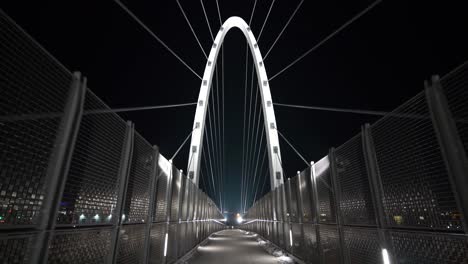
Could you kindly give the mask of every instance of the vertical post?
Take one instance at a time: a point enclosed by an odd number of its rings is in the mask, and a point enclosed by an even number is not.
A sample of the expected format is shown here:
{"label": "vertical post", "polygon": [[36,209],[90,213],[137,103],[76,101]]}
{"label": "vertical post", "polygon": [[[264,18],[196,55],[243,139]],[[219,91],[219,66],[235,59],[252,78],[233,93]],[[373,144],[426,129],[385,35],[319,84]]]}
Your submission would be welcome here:
{"label": "vertical post", "polygon": [[340,263],[346,263],[345,257],[346,259],[345,250],[345,245],[343,229],[343,220],[340,203],[341,201],[340,184],[338,180],[335,155],[335,149],[331,148],[328,155],[330,163],[330,176],[333,188],[333,192],[334,196],[336,212],[336,221],[338,229],[339,240],[340,246],[339,252],[340,256]]}
{"label": "vertical post", "polygon": [[303,214],[304,216],[303,207],[304,206],[303,203],[304,195],[302,191],[302,184],[301,182],[302,176],[300,172],[298,172],[297,175],[297,183],[295,192],[299,195],[295,196],[297,197],[297,209],[298,209],[297,213],[298,221],[299,223],[303,223]]}
{"label": "vertical post", "polygon": [[149,254],[151,239],[151,228],[153,220],[154,210],[155,205],[156,201],[156,185],[158,181],[159,172],[158,168],[159,150],[157,146],[153,146],[153,151],[152,156],[153,158],[151,166],[151,171],[149,191],[149,204],[148,213],[145,226],[145,239],[143,253],[143,264],[149,263]]}
{"label": "vertical post", "polygon": [[123,147],[119,170],[119,185],[116,207],[115,211],[117,215],[113,228],[111,236],[111,246],[109,262],[112,263],[116,263],[117,259],[119,242],[119,234],[121,226],[124,220],[123,217],[123,206],[125,203],[128,181],[131,165],[133,151],[134,137],[134,128],[133,124],[129,121],[127,121],[127,124],[125,136],[124,147]]}
{"label": "vertical post", "polygon": [[316,233],[317,249],[318,253],[319,263],[323,263],[322,251],[320,235],[319,216],[319,209],[318,194],[317,190],[316,177],[315,166],[314,162],[311,162],[311,176],[310,174],[311,182],[312,205],[313,207],[313,221],[315,228]]}
{"label": "vertical post", "polygon": [[449,177],[459,210],[462,216],[462,224],[465,232],[468,232],[468,195],[465,194],[468,187],[468,160],[460,136],[459,136],[455,121],[449,108],[447,100],[443,92],[439,77],[433,76],[430,83],[425,82],[426,92],[426,96],[432,121],[437,137],[448,172]]}
{"label": "vertical post", "polygon": [[31,263],[47,263],[49,242],[55,228],[57,215],[62,197],[69,169],[82,116],[86,90],[86,78],[83,78],[79,72],[74,72],[67,101],[65,107],[63,116],[62,116],[58,134],[55,140],[54,148],[48,165],[44,187],[49,190],[48,195],[45,195],[38,222],[37,228],[39,232],[34,245],[31,251],[30,260]]}
{"label": "vertical post", "polygon": [[366,166],[367,173],[369,180],[370,188],[375,214],[378,231],[379,242],[382,248],[387,250],[391,263],[396,263],[392,253],[391,244],[389,241],[386,229],[388,220],[384,210],[383,201],[383,189],[379,171],[378,166],[377,158],[372,138],[371,129],[370,125],[367,122],[362,128],[361,137],[362,135],[362,143],[364,158]]}
{"label": "vertical post", "polygon": [[[287,228],[288,229],[284,230],[285,234],[285,249],[290,248],[290,252],[293,253],[293,245],[290,244],[290,240],[292,240],[291,235],[292,237],[292,220],[291,222],[292,214],[292,192],[290,178],[288,178],[284,185],[284,189],[286,204],[286,218],[284,222],[287,224]],[[283,229],[284,227],[286,225],[283,225]]]}

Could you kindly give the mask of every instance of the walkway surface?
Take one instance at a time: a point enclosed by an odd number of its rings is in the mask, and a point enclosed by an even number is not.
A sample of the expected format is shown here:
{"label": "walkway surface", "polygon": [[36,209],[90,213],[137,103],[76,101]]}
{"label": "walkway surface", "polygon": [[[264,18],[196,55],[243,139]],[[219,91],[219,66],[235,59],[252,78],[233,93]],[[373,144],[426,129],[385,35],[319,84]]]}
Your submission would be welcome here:
{"label": "walkway surface", "polygon": [[257,242],[257,235],[248,234],[244,231],[236,229],[231,229],[229,230],[223,230],[211,235],[208,239],[208,242],[204,245],[198,247],[197,252],[192,258],[186,262],[190,264],[195,264],[199,263],[208,264],[214,263],[219,264],[242,263],[242,264],[257,263],[261,264],[278,263],[278,259],[275,257],[267,253]]}

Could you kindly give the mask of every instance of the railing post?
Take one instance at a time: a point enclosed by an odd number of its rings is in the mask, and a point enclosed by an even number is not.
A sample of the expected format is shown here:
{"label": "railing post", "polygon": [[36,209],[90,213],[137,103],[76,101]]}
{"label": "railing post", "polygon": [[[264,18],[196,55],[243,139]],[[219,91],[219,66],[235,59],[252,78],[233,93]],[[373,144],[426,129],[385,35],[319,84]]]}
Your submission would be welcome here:
{"label": "railing post", "polygon": [[447,100],[443,92],[440,81],[438,76],[432,76],[431,83],[425,82],[426,92],[426,96],[431,117],[434,128],[448,172],[449,177],[458,207],[462,217],[461,221],[465,232],[468,232],[468,195],[465,194],[468,189],[468,160],[460,136],[459,136],[455,121],[449,108]]}
{"label": "railing post", "polygon": [[133,152],[134,136],[134,125],[128,120],[126,129],[124,145],[119,170],[119,185],[116,207],[116,219],[113,228],[111,236],[111,248],[109,258],[110,263],[116,263],[118,253],[119,239],[119,234],[121,226],[124,220],[123,217],[123,206],[125,203],[128,181],[130,171]]}
{"label": "railing post", "polygon": [[[286,217],[285,222],[287,225],[287,230],[284,230],[285,234],[286,234],[285,249],[290,248],[290,252],[293,253],[294,251],[294,247],[289,243],[292,239],[292,220],[291,222],[292,214],[292,192],[290,178],[288,178],[286,182],[284,184],[284,189],[286,205]],[[284,229],[284,224],[283,227]]]}
{"label": "railing post", "polygon": [[323,263],[322,251],[320,234],[319,217],[319,207],[318,196],[316,178],[315,166],[314,162],[311,162],[311,176],[310,174],[311,182],[311,192],[312,196],[313,214],[313,222],[315,227],[317,246],[318,255],[317,253],[319,259],[319,263]]}
{"label": "railing post", "polygon": [[333,191],[335,203],[336,213],[336,221],[338,229],[340,247],[339,251],[341,263],[345,263],[347,258],[344,251],[345,245],[343,229],[343,220],[340,203],[341,201],[340,185],[338,179],[335,155],[335,149],[331,148],[328,155],[330,163],[330,177],[332,184],[334,190]]}
{"label": "railing post", "polygon": [[379,171],[378,166],[377,158],[372,138],[371,129],[370,125],[367,122],[362,128],[361,137],[362,135],[362,146],[367,173],[369,180],[370,188],[375,214],[378,231],[378,236],[380,245],[382,249],[386,249],[388,253],[391,263],[396,263],[394,258],[392,254],[391,244],[389,241],[386,229],[387,229],[387,218],[384,210],[383,201],[383,189]]}
{"label": "railing post", "polygon": [[159,172],[158,168],[159,150],[157,146],[153,146],[153,158],[151,166],[150,182],[149,191],[149,203],[148,214],[146,219],[145,234],[145,239],[143,253],[143,262],[144,264],[148,263],[149,259],[150,247],[151,239],[151,228],[153,220],[154,210],[156,199],[156,185],[158,180]]}
{"label": "railing post", "polygon": [[67,101],[65,106],[64,113],[61,119],[58,134],[55,140],[54,149],[49,162],[44,186],[49,190],[47,196],[45,194],[38,222],[37,228],[39,232],[32,250],[29,261],[32,263],[47,263],[49,242],[55,228],[57,216],[65,185],[76,141],[82,116],[86,90],[86,78],[83,78],[79,72],[74,72]]}

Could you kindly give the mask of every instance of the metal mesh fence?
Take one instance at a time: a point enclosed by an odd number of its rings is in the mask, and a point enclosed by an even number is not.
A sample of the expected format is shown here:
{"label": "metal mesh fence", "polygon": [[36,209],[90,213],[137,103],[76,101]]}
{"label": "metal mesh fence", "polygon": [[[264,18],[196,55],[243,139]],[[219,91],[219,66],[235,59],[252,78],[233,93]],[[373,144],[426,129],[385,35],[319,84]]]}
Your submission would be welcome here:
{"label": "metal mesh fence", "polygon": [[378,236],[377,229],[373,228],[344,228],[344,240],[345,254],[348,259],[348,263],[357,263],[355,264],[364,263],[375,264],[384,262],[381,256],[381,251]]}
{"label": "metal mesh fence", "polygon": [[392,226],[420,227],[443,230],[458,230],[462,228],[457,207],[444,162],[431,121],[424,93],[420,93],[372,126],[372,131],[383,190],[384,197],[383,202],[388,224]]}
{"label": "metal mesh fence", "polygon": [[135,133],[134,145],[131,169],[128,182],[124,209],[125,223],[145,223],[149,210],[150,190],[151,188],[150,183],[153,163],[155,158],[153,148],[142,136],[137,133]]}
{"label": "metal mesh fence", "polygon": [[367,225],[375,225],[375,215],[367,172],[362,149],[361,134],[359,134],[341,146],[336,151],[336,156],[337,178],[340,188],[341,197],[339,204],[343,218],[344,224]]}
{"label": "metal mesh fence", "polygon": [[142,263],[143,259],[145,238],[145,225],[139,224],[132,225],[128,224],[130,225],[125,225],[121,228],[119,236],[119,245],[118,252],[117,263]]}
{"label": "metal mesh fence", "polygon": [[59,130],[60,121],[64,110],[69,88],[72,80],[72,74],[65,69],[0,10],[0,157],[0,228],[24,225],[34,225],[39,215],[41,204],[46,191],[44,184],[48,166]]}
{"label": "metal mesh fence", "polygon": [[[115,213],[119,180],[119,174],[125,136],[126,123],[116,114],[87,115],[83,116],[78,135],[62,200],[58,224],[81,225],[103,223],[113,223],[117,217]],[[85,110],[110,109],[98,97],[88,90],[86,94]]]}
{"label": "metal mesh fence", "polygon": [[[84,80],[73,75],[41,47],[0,10],[0,263],[172,263],[212,233],[225,227],[219,220],[224,219],[216,205],[176,168],[170,163],[128,123],[115,113],[98,113],[90,110],[110,110],[108,106],[86,87]],[[87,89],[84,98],[75,97],[75,87]],[[67,146],[63,160],[56,157],[60,146]],[[55,179],[49,170],[55,166],[62,169]],[[193,221],[196,212],[197,221]]]}
{"label": "metal mesh fence", "polygon": [[[249,222],[242,227],[259,234],[306,263],[416,263],[468,263],[468,241],[464,227],[466,220],[462,216],[463,206],[461,201],[464,194],[456,191],[453,182],[460,182],[453,171],[448,169],[452,161],[448,160],[447,147],[453,146],[437,133],[444,128],[434,116],[435,111],[449,120],[453,117],[457,130],[444,133],[458,133],[466,152],[467,148],[468,90],[468,62],[440,79],[450,112],[443,110],[444,104],[434,105],[430,88],[417,95],[372,125],[363,126],[362,132],[336,149],[331,149],[328,155],[255,202],[244,217]],[[267,197],[272,197],[271,206],[276,215],[263,214]],[[286,212],[288,217],[283,217],[284,207],[282,197],[286,198]]]}
{"label": "metal mesh fence", "polygon": [[98,229],[90,229],[86,230],[80,229],[55,231],[53,238],[49,246],[49,250],[48,263],[102,263],[108,260],[111,246],[111,228],[100,228]]}

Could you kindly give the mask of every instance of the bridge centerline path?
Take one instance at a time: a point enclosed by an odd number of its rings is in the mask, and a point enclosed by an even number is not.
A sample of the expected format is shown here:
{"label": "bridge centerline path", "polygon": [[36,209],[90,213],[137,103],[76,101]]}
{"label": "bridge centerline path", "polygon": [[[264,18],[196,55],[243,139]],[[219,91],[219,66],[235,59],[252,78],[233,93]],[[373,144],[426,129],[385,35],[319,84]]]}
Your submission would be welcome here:
{"label": "bridge centerline path", "polygon": [[189,264],[209,264],[213,263],[220,264],[242,263],[245,264],[256,263],[263,264],[278,263],[278,259],[267,252],[261,247],[257,241],[257,235],[251,234],[246,234],[246,232],[238,229],[226,229],[213,234],[209,237],[207,243],[198,247],[196,253],[186,262]]}

